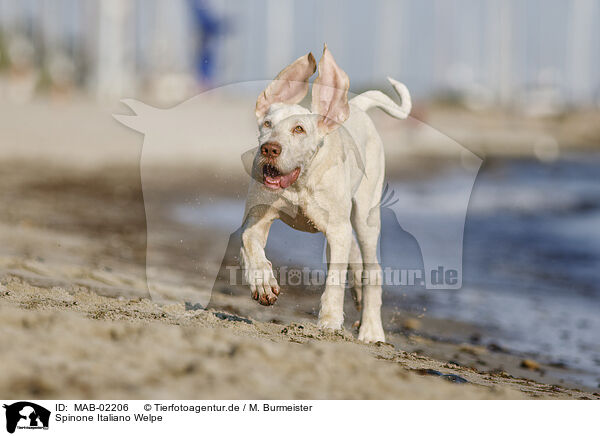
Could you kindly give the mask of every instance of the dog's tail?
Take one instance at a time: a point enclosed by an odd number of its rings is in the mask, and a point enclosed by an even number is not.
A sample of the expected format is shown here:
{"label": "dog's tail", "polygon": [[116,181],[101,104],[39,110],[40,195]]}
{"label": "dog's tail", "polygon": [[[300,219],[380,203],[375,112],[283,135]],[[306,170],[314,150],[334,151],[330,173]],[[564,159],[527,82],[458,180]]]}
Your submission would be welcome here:
{"label": "dog's tail", "polygon": [[399,105],[386,95],[379,91],[373,90],[367,91],[353,98],[350,103],[358,107],[364,111],[377,107],[381,109],[392,117],[400,119],[406,119],[411,111],[412,106],[410,94],[406,86],[400,82],[388,77],[388,79],[401,100],[401,104]]}

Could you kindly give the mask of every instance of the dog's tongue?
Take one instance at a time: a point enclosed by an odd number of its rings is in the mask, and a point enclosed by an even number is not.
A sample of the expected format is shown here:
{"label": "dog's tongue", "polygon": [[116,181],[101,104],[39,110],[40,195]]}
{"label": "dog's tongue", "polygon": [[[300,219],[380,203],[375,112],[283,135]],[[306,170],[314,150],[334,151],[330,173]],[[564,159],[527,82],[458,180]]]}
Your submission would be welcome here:
{"label": "dog's tongue", "polygon": [[296,168],[295,170],[285,175],[280,176],[280,184],[281,188],[286,188],[295,182],[298,177],[300,170],[300,168]]}
{"label": "dog's tongue", "polygon": [[283,175],[279,174],[275,176],[267,175],[264,176],[265,184],[268,187],[272,189],[276,189],[280,188],[284,189],[288,187],[295,182],[298,177],[300,172],[300,168],[296,168],[295,170],[287,174]]}

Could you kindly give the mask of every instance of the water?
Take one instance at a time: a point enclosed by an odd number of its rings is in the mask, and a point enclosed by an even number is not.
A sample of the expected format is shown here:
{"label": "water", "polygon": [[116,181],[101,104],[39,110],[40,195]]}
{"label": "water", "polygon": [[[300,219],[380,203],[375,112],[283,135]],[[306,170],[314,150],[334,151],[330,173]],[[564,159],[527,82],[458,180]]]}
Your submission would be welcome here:
{"label": "water", "polygon": [[[517,160],[484,166],[477,177],[471,197],[464,228],[463,286],[460,291],[428,291],[425,300],[419,292],[407,295],[407,303],[418,309],[418,305],[425,305],[429,315],[473,323],[484,327],[494,334],[496,342],[511,350],[538,354],[546,362],[560,362],[583,372],[574,378],[582,384],[595,387],[600,383],[600,155],[573,155],[551,164],[543,164],[534,160]],[[428,199],[433,204],[454,204],[455,187],[465,176],[459,171],[451,171],[438,178],[416,183],[393,183],[403,197],[417,196]],[[440,209],[437,218],[440,223],[455,212],[450,206]],[[404,218],[400,211],[397,218],[401,224]]]}
{"label": "water", "polygon": [[[387,292],[400,292],[406,296],[403,300],[408,308],[421,311],[425,306],[430,316],[469,322],[485,328],[493,337],[493,341],[511,350],[538,354],[543,361],[562,363],[582,371],[577,381],[595,388],[600,381],[600,155],[571,155],[551,164],[542,164],[534,160],[513,160],[484,166],[477,177],[469,204],[464,228],[463,261],[463,285],[461,290],[425,290],[423,286],[388,287]],[[389,181],[390,191],[394,191],[393,198],[384,203],[381,254],[382,264],[398,263],[407,268],[423,268],[423,256],[418,239],[411,231],[416,223],[435,230],[447,226],[449,221],[464,218],[464,187],[472,183],[467,173],[458,169],[452,169],[435,177],[417,181]],[[300,264],[319,268],[324,262],[324,240],[322,235],[297,232],[277,221],[272,228],[267,246],[267,255],[283,264]],[[207,208],[183,206],[175,211],[181,221],[194,222],[201,215],[204,224],[232,232],[238,228],[243,213],[244,201],[224,200]],[[399,201],[393,206],[387,206],[395,199]],[[390,251],[396,256],[390,261]]]}
{"label": "water", "polygon": [[588,372],[588,376],[582,374],[579,380],[596,388],[600,380],[600,155],[580,155],[566,158],[549,165],[542,165],[534,161],[517,161],[481,171],[472,196],[464,235],[464,286],[462,291],[446,297],[455,301],[441,302],[440,312],[461,319],[490,325],[496,328],[504,345],[516,350],[537,352],[551,359]]}

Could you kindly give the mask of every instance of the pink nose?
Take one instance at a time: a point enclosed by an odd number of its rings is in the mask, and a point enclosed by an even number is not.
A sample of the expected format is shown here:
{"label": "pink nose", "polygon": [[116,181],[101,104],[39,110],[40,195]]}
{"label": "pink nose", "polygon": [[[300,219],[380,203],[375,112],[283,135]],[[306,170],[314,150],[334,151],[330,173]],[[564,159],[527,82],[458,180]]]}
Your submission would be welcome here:
{"label": "pink nose", "polygon": [[266,157],[273,158],[274,158],[278,157],[281,153],[281,147],[278,143],[274,142],[270,142],[263,144],[261,147],[261,154]]}

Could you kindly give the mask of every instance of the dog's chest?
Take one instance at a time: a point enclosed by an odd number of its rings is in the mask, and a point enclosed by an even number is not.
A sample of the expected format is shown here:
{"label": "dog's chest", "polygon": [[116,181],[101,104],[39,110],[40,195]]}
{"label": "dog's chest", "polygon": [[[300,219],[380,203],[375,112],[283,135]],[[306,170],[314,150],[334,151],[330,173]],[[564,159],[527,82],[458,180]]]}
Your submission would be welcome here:
{"label": "dog's chest", "polygon": [[294,229],[306,232],[315,233],[320,231],[317,227],[313,220],[306,215],[305,211],[298,209],[298,213],[294,216],[285,214],[280,215],[281,220]]}
{"label": "dog's chest", "polygon": [[290,195],[286,195],[287,207],[281,209],[280,219],[285,223],[296,230],[313,233],[323,231],[322,220],[319,213],[314,207],[315,203],[309,192],[303,190]]}

